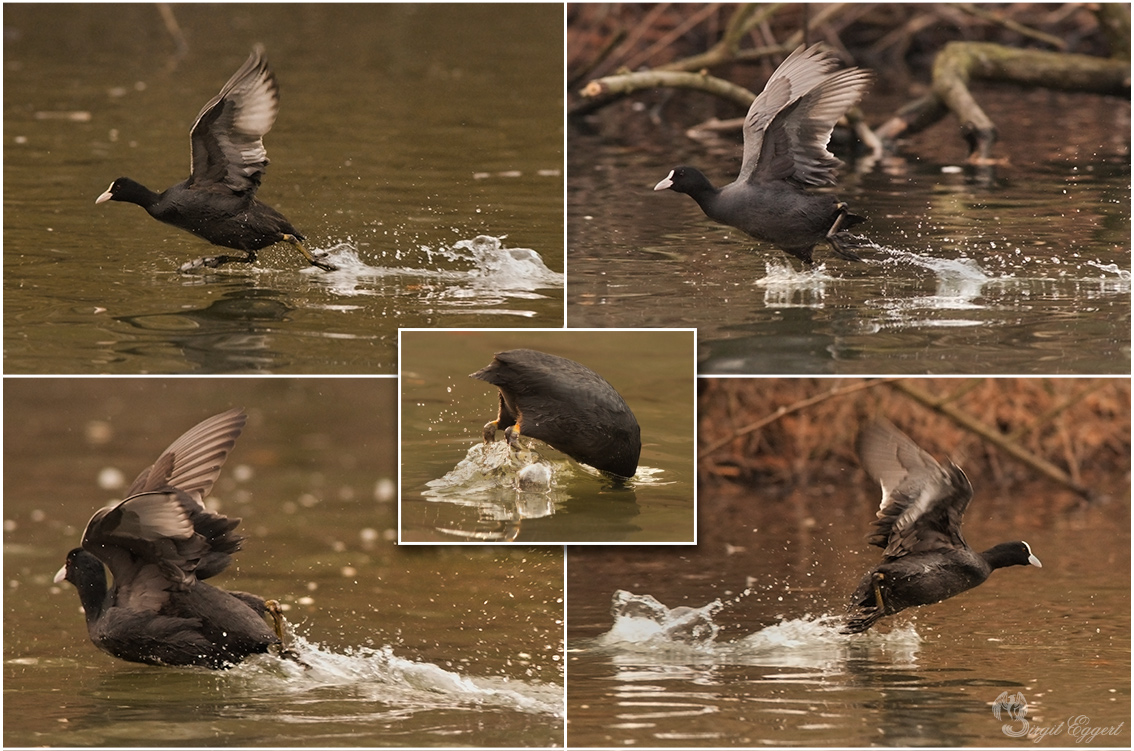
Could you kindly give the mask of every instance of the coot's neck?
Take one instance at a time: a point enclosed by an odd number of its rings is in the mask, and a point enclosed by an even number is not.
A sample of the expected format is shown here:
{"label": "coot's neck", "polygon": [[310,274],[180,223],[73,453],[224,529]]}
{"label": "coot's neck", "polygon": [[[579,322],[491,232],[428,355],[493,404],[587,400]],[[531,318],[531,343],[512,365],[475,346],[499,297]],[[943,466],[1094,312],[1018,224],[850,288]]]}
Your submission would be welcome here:
{"label": "coot's neck", "polygon": [[692,168],[686,168],[686,177],[679,186],[675,186],[673,190],[688,194],[704,209],[707,203],[712,203],[721,192],[719,188],[714,187],[704,174]]}
{"label": "coot's neck", "polygon": [[981,553],[981,556],[993,570],[1014,565],[1037,565],[1028,545],[1023,542],[1018,541],[999,544]]}
{"label": "coot's neck", "polygon": [[73,564],[72,575],[68,578],[76,588],[85,613],[85,617],[88,624],[97,620],[104,610],[107,591],[107,579],[105,569],[101,561],[87,552],[77,557]]}
{"label": "coot's neck", "polygon": [[121,178],[111,200],[134,203],[148,210],[160,200],[161,195],[152,191],[143,185],[128,178]]}

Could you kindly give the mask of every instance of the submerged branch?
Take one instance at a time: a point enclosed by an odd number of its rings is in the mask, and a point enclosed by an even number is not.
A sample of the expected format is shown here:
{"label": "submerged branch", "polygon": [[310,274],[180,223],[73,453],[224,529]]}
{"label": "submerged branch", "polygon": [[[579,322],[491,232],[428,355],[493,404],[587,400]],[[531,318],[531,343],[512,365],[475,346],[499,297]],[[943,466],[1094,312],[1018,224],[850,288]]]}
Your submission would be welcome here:
{"label": "submerged branch", "polygon": [[694,89],[715,95],[735,102],[745,108],[750,106],[755,97],[753,93],[742,87],[708,74],[672,71],[646,71],[610,76],[591,81],[579,93],[588,100],[583,106],[576,107],[572,114],[583,114],[603,106],[613,100],[640,90],[664,87]]}
{"label": "submerged branch", "polygon": [[936,58],[933,70],[933,91],[905,107],[876,131],[880,137],[891,141],[902,134],[917,132],[936,122],[949,112],[953,112],[961,122],[961,133],[970,146],[969,161],[976,164],[995,164],[991,152],[998,135],[996,126],[979,105],[968,87],[971,80],[999,81],[1055,89],[1114,95],[1128,95],[1130,84],[1129,61],[1048,51],[1014,49],[997,44],[970,42],[954,42],[946,45]]}

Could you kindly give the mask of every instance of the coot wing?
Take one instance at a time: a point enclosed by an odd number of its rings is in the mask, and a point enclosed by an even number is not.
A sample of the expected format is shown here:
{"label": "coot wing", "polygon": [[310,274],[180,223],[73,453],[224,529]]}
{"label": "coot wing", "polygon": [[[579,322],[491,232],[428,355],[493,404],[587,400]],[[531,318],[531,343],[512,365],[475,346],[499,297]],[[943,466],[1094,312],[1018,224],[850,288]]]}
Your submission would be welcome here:
{"label": "coot wing", "polygon": [[178,585],[188,585],[195,579],[205,579],[218,573],[229,565],[232,554],[239,550],[243,538],[233,532],[239,521],[203,510],[193,498],[175,489],[133,496],[112,507],[97,511],[88,524],[81,545],[108,566],[119,588],[128,586],[144,566],[156,567],[164,578]]}
{"label": "coot wing", "polygon": [[124,566],[120,564],[111,569],[115,585],[114,601],[116,608],[111,608],[109,612],[159,613],[169,603],[172,589],[176,586],[158,564],[132,559]]}
{"label": "coot wing", "polygon": [[517,349],[496,353],[492,363],[471,376],[518,394],[534,394],[547,395],[556,399],[563,399],[576,390],[577,384],[584,382],[589,383],[597,381],[612,389],[604,379],[592,370],[573,360],[530,349]]}
{"label": "coot wing", "polygon": [[751,106],[744,125],[744,154],[738,182],[781,180],[788,178],[801,185],[822,185],[834,182],[834,171],[842,163],[826,149],[836,121],[860,99],[872,77],[869,71],[853,68],[830,74],[840,62],[822,43],[805,48],[797,48],[781,65]]}
{"label": "coot wing", "polygon": [[743,128],[744,147],[741,170],[737,182],[744,182],[753,177],[760,159],[766,129],[780,112],[809,90],[820,83],[827,72],[837,66],[837,60],[829,56],[822,45],[817,44],[810,47],[799,46],[775,70],[762,91],[753,101],[746,116]]}
{"label": "coot wing", "polygon": [[588,415],[603,416],[616,413],[630,413],[629,408],[613,386],[596,372],[573,360],[533,350],[518,349],[495,353],[492,363],[470,376],[495,385],[505,393],[505,399],[515,404],[525,416],[525,424],[539,416],[549,419],[557,415]]}
{"label": "coot wing", "polygon": [[887,557],[899,557],[910,553],[967,546],[960,531],[963,514],[972,496],[972,488],[962,471],[952,463],[947,470],[888,421],[879,419],[865,425],[858,438],[858,451],[864,468],[882,487],[883,495],[874,525],[877,529],[869,538],[870,543],[883,548]]}
{"label": "coot wing", "polygon": [[241,408],[235,408],[206,419],[182,435],[163,451],[158,460],[139,475],[127,491],[127,497],[168,488],[176,488],[187,494],[203,507],[203,500],[211,489],[248,418]]}
{"label": "coot wing", "polygon": [[269,162],[261,139],[274,124],[279,108],[278,83],[263,56],[263,49],[258,45],[243,65],[201,110],[191,130],[191,176],[186,183],[187,187],[239,194],[254,193]]}

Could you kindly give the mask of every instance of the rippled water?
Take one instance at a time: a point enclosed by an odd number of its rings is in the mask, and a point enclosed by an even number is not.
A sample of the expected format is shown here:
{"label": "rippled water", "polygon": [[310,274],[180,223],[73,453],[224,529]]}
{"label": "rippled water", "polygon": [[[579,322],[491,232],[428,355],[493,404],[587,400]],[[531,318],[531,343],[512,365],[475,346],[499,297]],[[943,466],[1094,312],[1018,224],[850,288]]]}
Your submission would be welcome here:
{"label": "rippled water", "polygon": [[[673,534],[677,542],[692,540],[693,504],[681,495],[688,490],[659,468],[640,466],[630,482],[613,481],[598,471],[564,458],[549,460],[541,456],[541,450],[553,456],[559,453],[532,440],[521,450],[513,450],[504,440],[490,444],[478,443],[471,447],[465,457],[441,478],[428,481],[420,496],[431,505],[403,504],[406,512],[403,541],[412,541],[426,532],[417,525],[433,527],[430,531],[455,541],[502,542],[525,541],[555,542],[555,533],[580,536],[561,538],[573,542],[616,542],[628,535],[654,541]],[[598,496],[593,506],[580,508],[579,498]],[[644,520],[639,512],[628,513],[644,501],[649,504]]]}
{"label": "rippled water", "polygon": [[[4,746],[176,745],[245,746],[562,746],[564,726],[562,648],[563,580],[562,550],[503,547],[410,549],[396,545],[396,380],[367,378],[6,379],[4,461]],[[69,550],[79,543],[87,519],[179,434],[203,418],[235,406],[243,406],[250,417],[212,493],[222,512],[242,519],[238,531],[247,537],[232,566],[214,583],[279,599],[297,637],[296,650],[307,668],[269,655],[256,656],[227,671],[145,666],[115,660],[90,643],[75,589],[51,580]]]}

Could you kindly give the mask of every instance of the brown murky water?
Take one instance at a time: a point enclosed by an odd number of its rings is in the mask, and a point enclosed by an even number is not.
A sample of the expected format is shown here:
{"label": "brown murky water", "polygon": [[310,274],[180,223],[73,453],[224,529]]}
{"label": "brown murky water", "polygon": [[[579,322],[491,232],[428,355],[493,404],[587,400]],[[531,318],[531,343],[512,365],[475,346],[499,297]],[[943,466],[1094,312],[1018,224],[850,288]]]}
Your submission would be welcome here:
{"label": "brown murky water", "polygon": [[[1024,694],[1030,728],[1045,746],[1076,745],[1073,726],[1101,731],[1094,744],[1121,747],[1130,743],[1130,529],[1128,485],[1120,483],[1109,505],[1069,514],[1051,514],[1039,486],[1022,499],[978,493],[966,515],[966,537],[977,549],[1024,536],[1044,565],[996,571],[985,584],[948,601],[891,617],[863,637],[838,634],[839,624],[819,617],[839,614],[862,573],[877,563],[876,549],[863,544],[877,496],[847,504],[844,490],[831,495],[766,498],[755,490],[701,492],[701,543],[692,550],[568,548],[568,745],[621,747],[898,746],[1006,746],[1022,742],[1005,734],[1023,727],[1005,714],[998,720],[992,708],[1001,693]],[[669,607],[700,607],[719,599],[725,607],[712,619],[722,628],[714,643],[696,648],[677,640],[657,639],[623,621],[614,639],[611,597],[619,589],[653,596]]]}

